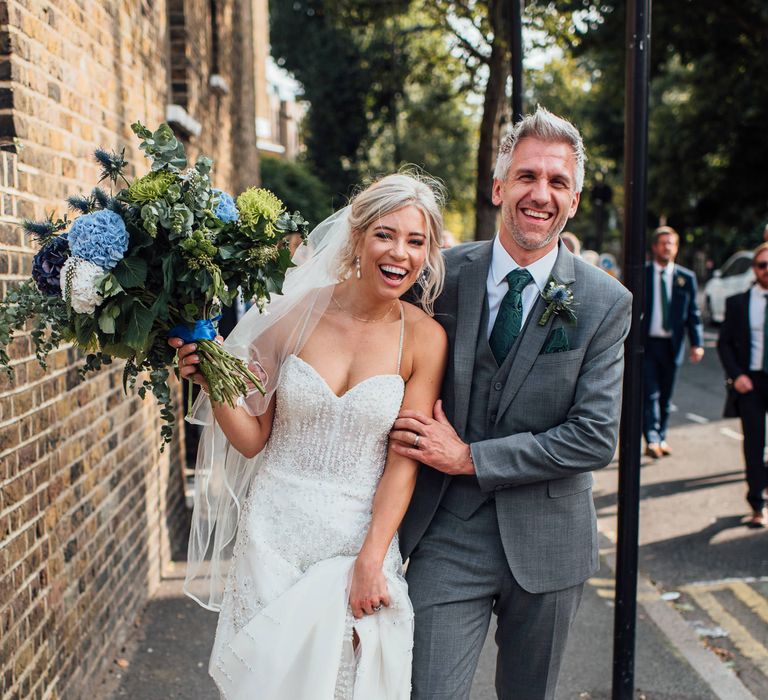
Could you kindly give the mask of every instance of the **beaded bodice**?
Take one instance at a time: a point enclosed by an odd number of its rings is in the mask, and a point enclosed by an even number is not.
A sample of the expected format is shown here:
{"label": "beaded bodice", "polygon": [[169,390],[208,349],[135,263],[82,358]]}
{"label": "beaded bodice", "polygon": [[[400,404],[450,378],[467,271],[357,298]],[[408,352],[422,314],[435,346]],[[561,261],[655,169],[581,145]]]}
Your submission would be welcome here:
{"label": "beaded bodice", "polygon": [[400,374],[386,374],[373,376],[355,385],[338,397],[313,367],[295,355],[290,355],[284,366],[277,396],[271,436],[264,454],[265,469],[301,478],[317,479],[326,488],[331,488],[340,496],[371,498],[384,468],[389,431],[399,411],[403,396],[404,384]]}

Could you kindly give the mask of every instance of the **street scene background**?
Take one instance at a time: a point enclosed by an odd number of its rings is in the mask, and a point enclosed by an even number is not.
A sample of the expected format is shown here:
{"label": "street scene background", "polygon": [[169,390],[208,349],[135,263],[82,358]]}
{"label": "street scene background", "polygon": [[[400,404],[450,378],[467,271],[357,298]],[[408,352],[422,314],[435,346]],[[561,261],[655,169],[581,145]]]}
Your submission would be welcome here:
{"label": "street scene background", "polygon": [[[445,239],[452,245],[494,236],[497,213],[489,198],[498,140],[511,127],[513,87],[520,89],[526,113],[540,104],[576,123],[584,136],[589,160],[578,214],[569,224],[586,260],[623,279],[626,5],[619,0],[468,0],[0,0],[0,299],[29,278],[38,246],[20,224],[74,215],[65,198],[91,192],[101,173],[93,149],[124,150],[127,173],[145,172],[147,165],[129,125],[138,120],[152,128],[167,122],[193,162],[201,154],[213,158],[213,185],[233,194],[261,184],[315,225],[377,175],[414,166],[442,179],[447,192]],[[768,111],[768,8],[763,0],[740,2],[656,0],[652,4],[648,140],[647,234],[664,224],[680,232],[679,262],[695,271],[706,325],[704,361],[682,367],[673,400],[670,457],[642,461],[635,695],[652,700],[768,699],[768,531],[748,528],[740,422],[723,418],[724,375],[714,347],[726,297],[751,285],[751,250],[763,240],[768,214],[765,181]],[[196,435],[182,424],[184,389],[174,378],[169,383],[179,425],[173,442],[160,451],[158,406],[124,390],[122,360],[81,379],[84,355],[66,342],[51,352],[47,369],[39,367],[29,327],[0,330],[15,377],[0,374],[0,699],[215,698],[206,670],[216,618],[182,595]],[[587,586],[558,689],[558,699],[611,697],[618,462],[596,473],[594,493],[601,537],[601,569]],[[493,698],[493,628],[472,690],[474,700]],[[512,81],[512,5],[522,11],[522,80]]]}

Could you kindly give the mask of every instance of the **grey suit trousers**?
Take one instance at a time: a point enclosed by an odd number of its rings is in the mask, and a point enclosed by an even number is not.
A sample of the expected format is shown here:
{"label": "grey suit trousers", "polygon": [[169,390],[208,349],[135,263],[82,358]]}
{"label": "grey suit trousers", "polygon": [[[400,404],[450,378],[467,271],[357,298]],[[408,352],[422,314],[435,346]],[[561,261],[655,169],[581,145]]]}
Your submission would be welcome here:
{"label": "grey suit trousers", "polygon": [[460,700],[468,698],[481,649],[489,628],[491,612],[499,618],[496,639],[498,650],[495,684],[499,700],[550,700],[553,696],[569,630],[581,599],[583,584],[557,591],[533,594],[521,588],[510,571],[501,541],[494,500],[489,500],[465,521],[440,506],[427,532],[410,556],[407,573],[415,615],[415,635],[412,700]]}

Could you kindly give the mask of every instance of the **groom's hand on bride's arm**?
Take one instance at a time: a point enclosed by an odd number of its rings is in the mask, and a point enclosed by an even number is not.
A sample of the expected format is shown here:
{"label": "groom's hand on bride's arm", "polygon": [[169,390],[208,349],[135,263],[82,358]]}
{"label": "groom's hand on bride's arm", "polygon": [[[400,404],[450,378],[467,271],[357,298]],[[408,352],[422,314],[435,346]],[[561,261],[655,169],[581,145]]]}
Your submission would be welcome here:
{"label": "groom's hand on bride's arm", "polygon": [[393,451],[400,455],[419,461],[437,470],[450,475],[467,475],[474,474],[475,470],[469,445],[462,440],[448,420],[442,408],[442,403],[439,399],[435,404],[432,419],[419,411],[407,410],[401,411],[390,433],[390,445]]}

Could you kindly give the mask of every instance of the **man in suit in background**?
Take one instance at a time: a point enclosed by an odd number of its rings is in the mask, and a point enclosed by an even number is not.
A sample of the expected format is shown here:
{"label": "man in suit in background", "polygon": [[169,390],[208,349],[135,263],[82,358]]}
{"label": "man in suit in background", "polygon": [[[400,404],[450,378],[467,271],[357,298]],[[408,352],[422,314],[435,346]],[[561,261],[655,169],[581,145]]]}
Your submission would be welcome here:
{"label": "man in suit in background", "polygon": [[412,500],[400,530],[401,551],[409,559],[407,577],[415,614],[413,700],[466,700],[493,611],[498,620],[496,688],[499,699],[542,700],[553,698],[568,632],[580,601],[584,581],[598,569],[597,537],[591,471],[606,466],[614,455],[619,421],[624,340],[630,325],[631,294],[614,279],[570,253],[557,237],[576,212],[584,177],[584,148],[575,126],[541,108],[518,123],[502,142],[494,176],[492,200],[501,210],[500,230],[494,240],[458,246],[446,252],[447,278],[434,313],[447,332],[450,356],[441,396],[431,416],[403,410],[392,431],[392,450],[422,462]]}
{"label": "man in suit in background", "polygon": [[729,382],[737,393],[737,408],[742,424],[744,439],[743,444],[748,488],[747,500],[753,510],[747,524],[754,528],[764,528],[768,522],[764,492],[768,484],[768,471],[764,460],[766,412],[768,405],[768,243],[763,243],[754,250],[753,266],[756,282],[748,291],[729,297],[726,301],[725,317],[718,339],[718,353]]}
{"label": "man in suit in background", "polygon": [[703,328],[697,301],[697,287],[694,272],[674,263],[679,247],[679,235],[672,227],[662,226],[654,232],[651,245],[652,260],[646,263],[645,308],[642,323],[642,334],[645,351],[644,358],[644,385],[643,430],[646,443],[646,455],[656,459],[672,453],[666,439],[670,405],[677,371],[683,360],[686,333],[690,343],[689,360],[695,364],[703,358]]}

